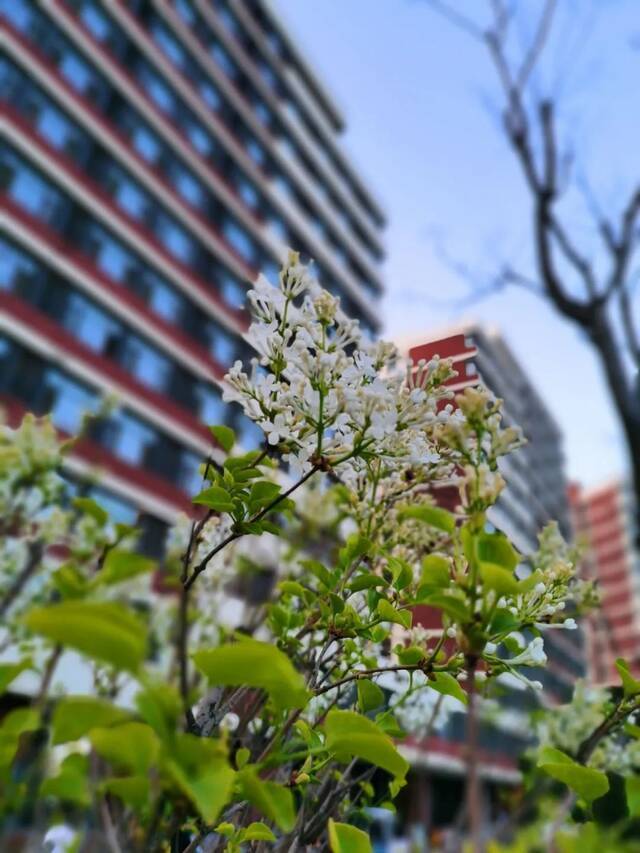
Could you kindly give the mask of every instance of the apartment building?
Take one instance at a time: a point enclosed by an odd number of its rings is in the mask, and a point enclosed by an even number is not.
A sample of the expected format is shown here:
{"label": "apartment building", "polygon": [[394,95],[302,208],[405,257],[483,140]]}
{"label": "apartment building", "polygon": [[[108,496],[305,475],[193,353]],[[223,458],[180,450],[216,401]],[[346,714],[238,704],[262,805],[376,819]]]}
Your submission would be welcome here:
{"label": "apartment building", "polygon": [[569,488],[575,529],[585,546],[584,565],[586,574],[597,583],[601,597],[601,606],[588,620],[587,643],[590,681],[596,685],[608,686],[621,683],[615,665],[616,658],[625,658],[636,676],[640,676],[640,557],[635,547],[634,499],[630,485],[619,480],[583,490],[575,484]]}
{"label": "apartment building", "polygon": [[123,521],[140,520],[147,550],[158,550],[167,523],[200,485],[199,463],[212,448],[206,424],[225,421],[236,428],[245,446],[258,441],[255,427],[222,401],[216,382],[235,359],[247,357],[245,296],[250,283],[260,271],[274,278],[289,245],[314,261],[318,277],[372,336],[378,328],[384,212],[339,146],[344,118],[265,1],[253,0],[0,0],[2,103],[0,165],[0,398],[13,421],[25,410],[51,413],[61,433],[77,433],[85,412],[94,411],[105,397],[117,398],[120,407],[91,425],[69,460],[69,476]]}

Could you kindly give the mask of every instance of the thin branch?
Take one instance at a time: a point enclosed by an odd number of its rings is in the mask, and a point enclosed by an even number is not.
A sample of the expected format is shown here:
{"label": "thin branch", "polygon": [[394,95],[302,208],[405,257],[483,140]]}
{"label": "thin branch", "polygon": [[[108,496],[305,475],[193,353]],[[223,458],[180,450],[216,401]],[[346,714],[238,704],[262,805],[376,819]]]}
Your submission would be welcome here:
{"label": "thin branch", "polygon": [[549,36],[556,7],[556,0],[547,0],[544,8],[540,16],[539,23],[535,34],[528,51],[516,76],[516,85],[519,90],[523,90],[544,48]]}
{"label": "thin branch", "polygon": [[[183,585],[186,590],[190,589],[197,578],[207,567],[208,563],[221,551],[230,544],[245,535],[240,530],[232,533],[216,546],[209,551],[198,565],[193,570],[191,576],[184,581]],[[321,468],[315,464],[300,480],[295,483],[287,490],[279,495],[265,507],[248,521],[248,525],[258,522],[308,480]]]}
{"label": "thin branch", "polygon": [[427,2],[433,9],[458,28],[475,38],[482,41],[485,37],[485,32],[476,22],[462,14],[443,0],[427,0]]}
{"label": "thin branch", "polygon": [[26,562],[6,591],[0,603],[0,618],[4,616],[8,610],[20,594],[29,581],[38,570],[44,552],[44,548],[41,542],[37,541],[32,543],[29,547]]}

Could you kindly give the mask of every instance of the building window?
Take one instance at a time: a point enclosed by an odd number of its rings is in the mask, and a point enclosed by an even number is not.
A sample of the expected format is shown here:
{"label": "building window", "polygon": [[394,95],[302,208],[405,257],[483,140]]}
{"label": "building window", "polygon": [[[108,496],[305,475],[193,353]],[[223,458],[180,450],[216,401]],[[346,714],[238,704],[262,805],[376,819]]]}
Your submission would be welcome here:
{"label": "building window", "polygon": [[231,58],[226,50],[216,41],[212,41],[209,47],[209,52],[216,63],[220,66],[227,76],[233,79],[237,74],[237,68],[234,61]]}
{"label": "building window", "polygon": [[203,483],[203,477],[200,468],[203,461],[199,455],[188,451],[182,451],[180,458],[180,462],[178,476],[178,484],[188,495],[193,495],[201,491]]}
{"label": "building window", "polygon": [[193,120],[187,119],[182,124],[184,132],[193,147],[204,157],[209,157],[216,148],[211,138],[201,125]]}
{"label": "building window", "polygon": [[259,207],[260,201],[260,196],[255,186],[242,173],[237,172],[234,178],[235,187],[239,195],[247,206],[255,210]]}
{"label": "building window", "polygon": [[83,2],[79,16],[85,26],[97,40],[103,42],[108,41],[113,32],[113,26],[104,14],[98,9],[94,3]]}
{"label": "building window", "polygon": [[169,58],[172,63],[181,68],[185,67],[187,63],[187,57],[185,52],[180,44],[158,20],[154,19],[151,24],[150,30],[153,38],[164,54]]}
{"label": "building window", "polygon": [[246,151],[254,162],[261,167],[265,165],[266,161],[266,152],[262,145],[253,137],[247,137],[245,144]]}
{"label": "building window", "polygon": [[143,465],[147,451],[155,439],[155,431],[136,417],[128,413],[120,411],[110,417],[104,426],[102,441],[104,445],[122,460],[132,465]]}
{"label": "building window", "polygon": [[221,424],[225,421],[226,405],[223,401],[219,391],[209,383],[199,382],[196,390],[198,401],[198,413],[203,422],[209,425]]}
{"label": "building window", "polygon": [[159,161],[164,147],[156,135],[140,122],[139,122],[131,128],[130,135],[130,141],[133,147],[144,160],[153,165]]}
{"label": "building window", "polygon": [[29,167],[11,151],[5,149],[0,155],[0,186],[8,191],[11,198],[18,204],[33,215],[44,221],[50,222],[58,219],[63,207],[63,198],[61,194]]}
{"label": "building window", "polygon": [[231,307],[235,309],[240,309],[245,306],[246,296],[246,288],[231,274],[225,271],[221,271],[217,277],[221,294],[225,302]]}
{"label": "building window", "polygon": [[72,293],[67,303],[65,312],[62,318],[62,323],[74,337],[96,352],[109,354],[109,350],[113,345],[114,340],[122,334],[122,327],[118,322],[78,293]]}
{"label": "building window", "polygon": [[174,161],[171,165],[170,171],[172,184],[182,197],[195,208],[200,209],[205,206],[206,192],[202,185],[188,170],[181,166],[178,162]]}
{"label": "building window", "polygon": [[193,9],[189,0],[174,0],[174,6],[175,10],[187,25],[192,26],[196,20],[196,14]]}
{"label": "building window", "polygon": [[133,335],[129,335],[124,344],[121,359],[122,366],[133,374],[139,381],[156,390],[163,391],[167,386],[171,368],[171,364],[167,358],[155,349]]}
{"label": "building window", "polygon": [[154,103],[165,113],[171,115],[175,109],[175,98],[169,87],[164,84],[160,77],[145,64],[140,64],[138,70],[138,81]]}
{"label": "building window", "polygon": [[187,265],[191,263],[195,254],[195,246],[194,242],[186,231],[175,223],[172,219],[163,212],[159,212],[156,218],[155,227],[156,236],[168,251],[177,259]]}
{"label": "building window", "polygon": [[216,88],[209,82],[203,79],[198,86],[198,90],[205,103],[214,111],[218,111],[222,105],[222,99]]}
{"label": "building window", "polygon": [[213,323],[209,323],[209,349],[213,357],[220,365],[225,366],[230,365],[234,359],[236,354],[236,347],[233,337]]}
{"label": "building window", "polygon": [[255,258],[255,247],[253,241],[247,232],[231,217],[226,217],[222,229],[224,237],[229,244],[242,259],[249,265],[253,265]]}
{"label": "building window", "polygon": [[26,0],[6,0],[6,2],[2,2],[1,7],[2,15],[6,17],[15,28],[22,32],[27,33],[34,18],[34,10]]}
{"label": "building window", "polygon": [[40,279],[40,267],[35,261],[9,243],[0,238],[0,288],[17,292],[31,290],[32,286]]}
{"label": "building window", "polygon": [[44,373],[44,384],[49,394],[49,406],[53,422],[57,428],[71,434],[77,434],[82,424],[83,417],[93,410],[97,401],[96,394],[88,388],[53,368],[47,368]]}
{"label": "building window", "polygon": [[86,494],[98,503],[103,509],[107,511],[111,520],[118,523],[131,525],[136,523],[138,515],[138,511],[136,507],[127,501],[100,487],[94,486],[88,490]]}

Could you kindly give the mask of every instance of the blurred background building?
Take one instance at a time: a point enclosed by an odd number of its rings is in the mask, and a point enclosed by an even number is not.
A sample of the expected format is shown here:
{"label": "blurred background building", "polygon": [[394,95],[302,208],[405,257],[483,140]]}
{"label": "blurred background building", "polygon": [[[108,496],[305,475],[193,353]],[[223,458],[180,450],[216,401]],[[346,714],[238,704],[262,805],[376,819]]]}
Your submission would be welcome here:
{"label": "blurred background building", "polygon": [[625,659],[636,676],[640,676],[640,556],[634,546],[635,531],[632,489],[626,482],[615,481],[589,489],[582,489],[576,485],[571,485],[570,494],[576,535],[585,545],[584,565],[586,574],[598,583],[602,606],[587,619],[587,641],[590,681],[597,685],[619,684],[619,676],[615,668],[615,660],[620,657]]}
{"label": "blurred background building", "polygon": [[[489,516],[493,526],[508,535],[524,555],[537,549],[537,534],[549,521],[557,520],[564,536],[570,540],[572,533],[561,433],[554,418],[500,333],[471,323],[400,347],[415,362],[437,356],[451,358],[458,375],[448,383],[454,392],[481,383],[504,401],[504,423],[520,426],[529,442],[499,463],[508,484]],[[465,748],[466,716],[462,711],[451,713],[442,727],[436,727],[426,739],[409,741],[406,754],[413,766],[410,786],[400,802],[409,823],[419,823],[434,830],[454,822],[464,790],[466,767]],[[538,695],[510,684],[495,705],[494,712],[485,716],[480,735],[480,766],[488,812],[497,820],[507,789],[520,779],[518,760],[533,739],[529,716],[521,712],[535,707]],[[547,667],[527,669],[528,678],[542,682],[545,700],[552,704],[570,701],[574,682],[586,672],[583,630],[544,632]],[[440,627],[440,613],[420,605],[413,619],[428,628]],[[453,507],[458,501],[457,489],[437,497],[442,504]]]}
{"label": "blurred background building", "polygon": [[[226,422],[236,427],[246,445],[256,440],[255,427],[223,403],[214,382],[236,358],[248,355],[241,335],[248,322],[243,308],[248,284],[261,271],[274,278],[288,245],[313,258],[320,279],[373,336],[378,328],[384,213],[339,147],[344,118],[263,0],[132,0],[118,3],[93,0],[0,0],[4,50],[0,59],[2,102],[2,146],[0,156],[0,394],[13,419],[26,409],[39,413],[50,411],[61,432],[76,433],[84,412],[94,410],[105,396],[117,397],[121,408],[94,424],[71,456],[69,474],[122,522],[140,517],[147,551],[160,549],[166,524],[200,486],[199,463],[211,448],[206,424]],[[99,485],[85,482],[98,465]]]}

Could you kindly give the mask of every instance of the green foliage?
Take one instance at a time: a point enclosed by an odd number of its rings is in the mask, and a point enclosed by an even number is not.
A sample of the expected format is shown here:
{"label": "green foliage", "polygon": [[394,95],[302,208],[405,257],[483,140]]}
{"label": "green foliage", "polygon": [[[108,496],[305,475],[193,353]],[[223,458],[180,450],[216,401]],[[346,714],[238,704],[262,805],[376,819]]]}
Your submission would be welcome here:
{"label": "green foliage", "polygon": [[147,655],[147,638],[145,626],[124,606],[110,602],[83,601],[69,601],[31,609],[24,618],[24,624],[30,630],[45,637],[51,641],[74,649],[95,660],[108,664],[125,671],[136,671]]}
{"label": "green foliage", "polygon": [[551,747],[547,747],[541,751],[538,762],[538,766],[549,775],[565,784],[587,801],[592,801],[606,794],[609,789],[609,782],[606,775],[602,772],[579,764],[559,750]]}
{"label": "green foliage", "polygon": [[232,645],[196,652],[193,656],[195,664],[212,685],[239,686],[247,686],[265,690],[278,710],[303,707],[307,699],[307,693],[303,680],[286,655],[274,646],[264,643],[244,638]]}
{"label": "green foliage", "polygon": [[328,835],[330,848],[333,853],[371,853],[372,850],[371,843],[367,834],[356,827],[343,823],[336,822],[331,818],[328,823]]}
{"label": "green foliage", "polygon": [[[31,680],[26,707],[8,712],[0,724],[0,818],[11,818],[25,803],[37,816],[67,813],[77,826],[111,826],[121,850],[165,850],[186,832],[198,842],[217,832],[231,853],[264,843],[281,849],[330,847],[336,853],[370,853],[368,835],[352,825],[369,805],[390,808],[410,769],[397,744],[417,719],[422,726],[441,721],[453,706],[466,707],[469,698],[460,683],[472,660],[478,671],[477,692],[505,672],[527,681],[521,669],[542,663],[539,636],[522,650],[521,641],[547,623],[563,624],[565,605],[579,607],[585,586],[576,582],[574,557],[552,525],[542,533],[538,552],[521,556],[503,534],[488,531],[487,512],[500,494],[499,457],[521,443],[516,431],[500,427],[500,405],[482,390],[468,389],[455,400],[461,416],[450,418],[443,406],[452,372],[446,362],[434,362],[406,380],[394,372],[394,354],[384,343],[358,353],[353,328],[344,326],[330,295],[311,293],[294,304],[305,275],[294,255],[275,288],[254,297],[266,312],[270,355],[252,378],[233,368],[226,388],[268,434],[266,449],[243,453],[231,428],[211,427],[215,453],[202,465],[203,487],[194,500],[194,518],[176,518],[162,559],[156,562],[140,554],[138,530],[112,521],[104,508],[88,497],[72,498],[61,472],[70,444],[61,445],[50,422],[27,417],[17,430],[0,429],[0,600],[8,617],[0,641],[14,652],[0,667],[0,687],[4,693]],[[546,752],[540,767],[594,804],[593,813],[611,813],[601,794],[608,775],[557,752]],[[246,601],[241,631],[221,604],[246,582],[271,578],[278,574],[267,602]],[[635,726],[637,683],[621,665],[625,696],[613,716]],[[455,476],[460,486],[460,507],[453,513],[434,505],[434,495]],[[415,604],[431,607],[442,624],[428,632],[413,622]],[[60,661],[76,666],[79,684],[72,693],[58,680]],[[282,339],[305,351],[294,365],[287,349],[275,354]],[[625,782],[630,814],[637,814],[637,791]],[[519,581],[514,572],[520,561],[530,564],[530,577]],[[169,594],[157,595],[153,582],[158,571]],[[303,370],[302,386],[281,389]],[[289,480],[279,465],[292,463]]]}
{"label": "green foliage", "polygon": [[327,746],[336,756],[339,761],[346,763],[349,759],[356,757],[376,765],[399,779],[404,779],[409,767],[408,763],[400,754],[389,737],[374,722],[363,716],[352,711],[331,710],[327,716],[325,724],[326,740]]}

